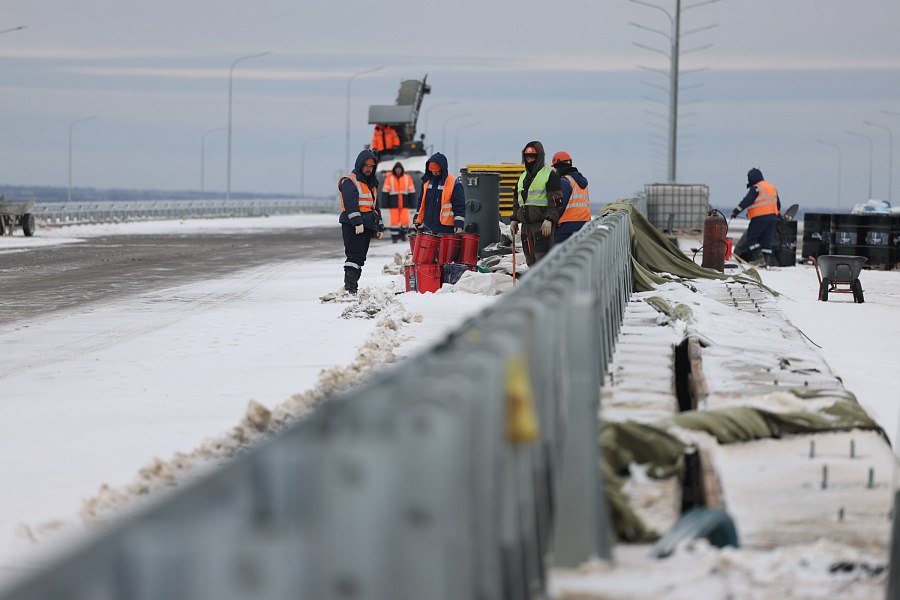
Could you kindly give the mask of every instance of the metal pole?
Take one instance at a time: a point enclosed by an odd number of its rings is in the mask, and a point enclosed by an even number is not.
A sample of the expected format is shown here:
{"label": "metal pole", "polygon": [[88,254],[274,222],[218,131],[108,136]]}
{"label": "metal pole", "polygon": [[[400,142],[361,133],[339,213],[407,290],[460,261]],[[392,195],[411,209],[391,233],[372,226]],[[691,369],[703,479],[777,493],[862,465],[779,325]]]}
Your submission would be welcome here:
{"label": "metal pole", "polygon": [[475,123],[464,124],[457,128],[455,132],[454,139],[454,164],[457,169],[460,169],[461,167],[459,160],[459,147],[458,149],[459,134],[462,130],[476,126],[481,124],[481,122],[473,122]]}
{"label": "metal pole", "polygon": [[442,128],[441,151],[444,151],[446,147],[446,131],[448,123],[454,120],[471,116],[471,113],[462,113],[450,117],[444,121]]}
{"label": "metal pole", "polygon": [[201,193],[204,192],[205,186],[205,144],[207,136],[213,133],[221,131],[225,131],[228,127],[218,127],[220,128],[211,129],[207,131],[202,135],[201,142],[200,178],[200,189]]}
{"label": "metal pole", "polygon": [[233,74],[235,67],[239,62],[253,58],[265,56],[272,53],[269,51],[261,53],[243,56],[235,60],[230,67],[229,76],[228,98],[227,151],[226,188],[226,200],[230,200],[231,186],[231,173],[232,155],[231,151],[232,145],[232,107],[233,85]]}
{"label": "metal pole", "polygon": [[71,202],[72,190],[72,150],[73,146],[72,142],[73,136],[73,129],[76,124],[87,121],[97,119],[97,116],[91,116],[89,117],[81,118],[74,121],[69,125],[68,146],[68,185],[67,202]]}
{"label": "metal pole", "polygon": [[869,146],[869,174],[868,195],[867,200],[872,198],[873,159],[874,149],[874,145],[872,139],[866,135],[861,133],[850,131],[845,132],[849,135],[865,138],[868,142]]}
{"label": "metal pole", "polygon": [[430,113],[435,109],[444,106],[454,105],[458,103],[455,101],[448,101],[433,105],[426,111],[425,116],[424,127],[421,133],[428,133],[428,125]]}
{"label": "metal pole", "polygon": [[884,125],[868,121],[864,121],[864,123],[870,126],[883,129],[883,130],[887,131],[889,138],[889,158],[888,163],[889,167],[888,172],[888,201],[892,203],[892,183],[893,161],[893,133],[891,129]]}
{"label": "metal pole", "polygon": [[819,139],[818,143],[833,147],[838,151],[838,172],[837,176],[838,180],[836,198],[836,207],[839,211],[840,207],[841,189],[842,184],[841,180],[842,164],[842,153],[841,149],[838,145]]}
{"label": "metal pole", "polygon": [[383,65],[375,68],[355,73],[351,75],[347,82],[346,99],[346,127],[345,150],[345,172],[350,172],[350,155],[351,107],[351,84],[354,79],[359,76],[376,72],[384,68]]}
{"label": "metal pole", "polygon": [[302,144],[301,151],[301,171],[300,192],[300,196],[302,200],[305,194],[304,185],[305,187],[305,162],[306,148],[307,144],[313,141],[319,140],[328,136],[324,135],[320,135],[310,138],[306,139]]}
{"label": "metal pole", "polygon": [[673,25],[670,90],[668,167],[667,174],[668,182],[675,183],[676,177],[678,114],[679,63],[680,45],[680,26],[681,0],[676,0],[676,7]]}

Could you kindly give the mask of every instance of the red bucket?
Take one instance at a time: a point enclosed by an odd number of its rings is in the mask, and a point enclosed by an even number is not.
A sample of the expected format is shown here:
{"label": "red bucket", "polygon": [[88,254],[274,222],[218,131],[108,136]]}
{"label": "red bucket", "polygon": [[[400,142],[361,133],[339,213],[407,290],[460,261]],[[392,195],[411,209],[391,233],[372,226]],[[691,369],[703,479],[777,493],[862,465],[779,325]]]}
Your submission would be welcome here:
{"label": "red bucket", "polygon": [[407,292],[413,291],[417,291],[417,265],[408,265],[404,267],[405,283],[405,288]]}
{"label": "red bucket", "polygon": [[452,234],[447,234],[442,236],[441,235],[438,258],[438,263],[442,264],[446,264],[455,262],[459,253],[461,242],[459,236]]}
{"label": "red bucket", "polygon": [[413,254],[415,253],[416,245],[417,234],[412,234],[408,236],[409,246],[410,244],[410,250]]}
{"label": "red bucket", "polygon": [[463,233],[461,236],[461,249],[459,257],[459,262],[461,263],[473,265],[477,263],[478,252],[479,248],[479,234]]}
{"label": "red bucket", "polygon": [[421,233],[417,235],[417,241],[413,256],[413,262],[418,265],[422,265],[434,263],[440,243],[440,237],[433,234]]}
{"label": "red bucket", "polygon": [[418,293],[435,292],[441,288],[441,267],[437,264],[423,264],[416,267],[416,277],[417,289]]}

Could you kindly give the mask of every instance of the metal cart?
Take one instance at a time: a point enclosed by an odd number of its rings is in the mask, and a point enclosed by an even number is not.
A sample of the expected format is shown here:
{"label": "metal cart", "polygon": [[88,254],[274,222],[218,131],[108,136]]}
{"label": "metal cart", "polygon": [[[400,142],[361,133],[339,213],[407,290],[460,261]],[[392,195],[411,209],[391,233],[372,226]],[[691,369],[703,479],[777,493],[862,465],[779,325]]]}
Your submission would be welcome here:
{"label": "metal cart", "polygon": [[817,257],[811,256],[809,258],[815,266],[819,285],[818,300],[827,302],[829,293],[852,293],[855,303],[864,303],[863,289],[858,277],[863,266],[867,262],[867,257],[848,255],[821,255]]}

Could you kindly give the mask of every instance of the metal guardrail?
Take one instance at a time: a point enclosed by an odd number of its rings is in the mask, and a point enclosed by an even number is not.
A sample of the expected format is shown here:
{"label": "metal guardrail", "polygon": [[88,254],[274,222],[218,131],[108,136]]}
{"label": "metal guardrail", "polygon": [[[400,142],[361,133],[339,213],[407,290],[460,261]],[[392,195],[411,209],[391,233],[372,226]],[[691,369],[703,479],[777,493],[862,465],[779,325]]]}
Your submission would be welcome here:
{"label": "metal guardrail", "polygon": [[99,223],[157,219],[259,216],[308,212],[339,212],[339,203],[335,200],[289,200],[252,199],[248,200],[175,200],[153,201],[118,201],[54,202],[38,203],[31,212],[40,223],[47,225],[86,223]]}
{"label": "metal guardrail", "polygon": [[593,221],[531,269],[519,286],[428,351],[323,404],[312,416],[118,526],[2,597],[6,600],[125,598],[142,600],[303,598],[370,600],[522,599],[541,596],[549,565],[572,566],[593,557],[608,558],[611,552],[610,531],[598,463],[598,407],[602,380],[613,351],[631,289],[630,223],[626,212],[615,212]]}

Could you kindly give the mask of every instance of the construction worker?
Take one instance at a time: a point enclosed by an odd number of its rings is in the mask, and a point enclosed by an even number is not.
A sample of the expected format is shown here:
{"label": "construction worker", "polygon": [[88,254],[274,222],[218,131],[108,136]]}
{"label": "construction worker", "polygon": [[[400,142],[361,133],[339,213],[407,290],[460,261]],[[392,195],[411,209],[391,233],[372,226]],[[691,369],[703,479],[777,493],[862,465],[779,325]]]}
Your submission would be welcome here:
{"label": "construction worker", "polygon": [[553,235],[559,216],[558,204],[562,199],[560,176],[556,171],[545,165],[545,155],[543,145],[537,140],[528,143],[522,151],[522,160],[526,170],[519,176],[513,201],[513,214],[510,224],[510,232],[515,236],[521,223],[521,237],[527,265],[531,266],[549,252],[553,244]]}
{"label": "construction worker", "polygon": [[462,183],[450,173],[446,157],[440,153],[436,153],[428,159],[426,173],[422,178],[423,186],[414,225],[417,230],[424,229],[434,234],[462,233],[465,222],[465,194]]}
{"label": "construction worker", "polygon": [[376,124],[373,133],[373,135],[370,147],[373,153],[377,155],[384,151],[385,145],[384,128],[382,124]]}
{"label": "construction worker", "polygon": [[406,173],[402,164],[397,161],[391,172],[387,173],[384,179],[381,195],[381,207],[390,209],[391,238],[393,243],[406,240],[407,230],[410,224],[409,209],[415,198],[415,187],[412,177]]}
{"label": "construction worker", "polygon": [[375,172],[377,161],[374,153],[370,150],[363,150],[357,157],[353,171],[339,180],[338,187],[340,191],[342,211],[339,218],[341,225],[346,259],[344,265],[344,289],[351,294],[356,294],[363,266],[365,262],[371,237],[382,238],[383,224],[375,202],[378,188],[378,181]]}
{"label": "construction worker", "polygon": [[746,233],[747,255],[741,257],[758,265],[773,265],[772,254],[772,245],[778,216],[781,209],[780,199],[777,190],[774,185],[765,180],[760,169],[754,167],[748,171],[747,177],[748,181],[746,188],[750,189],[744,198],[731,214],[732,219],[736,218],[740,212],[746,208],[750,223]]}
{"label": "construction worker", "polygon": [[389,124],[384,126],[383,132],[384,138],[384,152],[389,153],[395,152],[400,149],[401,141],[398,132]]}
{"label": "construction worker", "polygon": [[554,154],[551,163],[554,169],[561,178],[562,201],[559,207],[560,215],[557,228],[554,237],[554,245],[562,243],[591,220],[587,178],[572,165],[572,156],[563,150]]}

